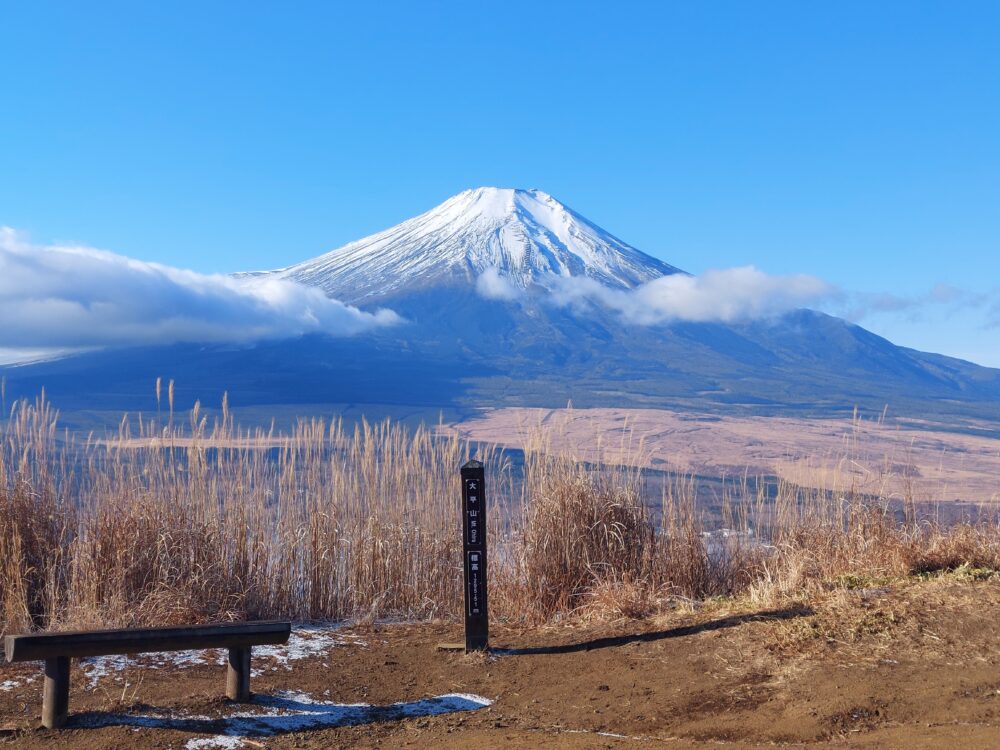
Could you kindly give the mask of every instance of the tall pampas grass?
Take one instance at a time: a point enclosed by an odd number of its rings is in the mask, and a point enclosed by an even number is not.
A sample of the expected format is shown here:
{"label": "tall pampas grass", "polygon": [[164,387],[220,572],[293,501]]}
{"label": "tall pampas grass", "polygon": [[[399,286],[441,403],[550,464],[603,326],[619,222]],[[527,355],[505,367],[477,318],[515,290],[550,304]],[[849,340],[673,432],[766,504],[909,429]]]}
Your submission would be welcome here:
{"label": "tall pampas grass", "polygon": [[[168,381],[166,420],[123,417],[117,434],[83,439],[57,429],[58,415],[45,398],[16,402],[0,428],[0,631],[159,624],[282,617],[304,620],[455,617],[462,611],[459,466],[473,455],[473,446],[428,427],[409,430],[391,421],[346,426],[339,420],[301,419],[290,432],[238,428],[226,397],[215,417],[196,405],[185,421],[174,414],[174,381]],[[656,493],[624,454],[644,448],[626,434],[613,452],[587,460],[552,449],[545,430],[535,430],[518,465],[499,449],[476,445],[474,454],[486,464],[490,498],[491,606],[494,616],[512,622],[544,622],[568,616],[641,617],[678,602],[721,596],[748,596],[761,602],[799,595],[858,576],[886,578],[966,566],[1000,571],[1000,526],[987,516],[945,526],[914,499],[888,497],[885,477],[834,472],[810,489],[775,478],[745,476],[724,483],[720,523],[707,515],[695,476],[671,474]]]}

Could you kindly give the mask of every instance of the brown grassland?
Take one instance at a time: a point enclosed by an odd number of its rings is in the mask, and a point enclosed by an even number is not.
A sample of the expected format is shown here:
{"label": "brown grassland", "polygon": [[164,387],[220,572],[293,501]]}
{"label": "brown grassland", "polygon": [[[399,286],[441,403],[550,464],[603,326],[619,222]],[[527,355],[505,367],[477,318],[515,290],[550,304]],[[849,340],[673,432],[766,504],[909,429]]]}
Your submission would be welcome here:
{"label": "brown grassland", "polygon": [[[113,439],[80,441],[58,430],[55,409],[43,400],[15,404],[4,427],[0,464],[0,628],[5,631],[276,617],[310,620],[442,617],[460,610],[457,467],[469,457],[470,446],[454,434],[442,438],[426,428],[408,431],[387,421],[347,431],[339,421],[305,420],[281,441],[260,430],[242,434],[225,406],[210,426],[198,407],[183,419],[139,421],[136,435],[126,419]],[[650,499],[638,462],[620,458],[646,450],[625,431],[609,449],[613,464],[591,454],[587,463],[552,443],[552,431],[541,430],[525,439],[523,471],[496,449],[480,448],[491,486],[491,609],[504,622],[538,624],[563,616],[648,615],[681,600],[745,596],[765,606],[787,595],[855,576],[890,578],[955,568],[1000,569],[1000,526],[991,512],[948,525],[935,521],[934,507],[890,491],[898,465],[886,462],[879,471],[824,473],[827,486],[807,486],[780,479],[726,484],[720,506],[727,532],[708,535],[692,475],[676,474]]]}
{"label": "brown grassland", "polygon": [[[846,490],[878,481],[877,494],[911,499],[921,503],[964,501],[989,504],[1000,501],[1000,444],[994,424],[972,420],[952,424],[888,416],[886,412],[863,419],[856,416],[816,418],[781,416],[743,416],[682,413],[662,409],[614,408],[556,409],[509,407],[484,410],[473,418],[446,426],[464,438],[517,448],[541,426],[549,428],[555,450],[570,448],[582,458],[634,462],[650,470],[664,467],[708,477],[721,475],[774,474],[793,484],[831,490]],[[644,450],[620,449],[622,431],[641,437]]]}
{"label": "brown grassland", "polygon": [[[553,430],[533,430],[522,440],[523,465],[495,447],[475,447],[488,469],[491,505],[490,611],[502,640],[526,650],[522,668],[433,655],[432,640],[457,636],[455,614],[461,612],[458,468],[473,450],[455,431],[404,428],[387,421],[348,429],[340,421],[304,420],[287,436],[237,427],[226,405],[210,421],[198,407],[180,419],[170,407],[157,420],[123,420],[119,434],[98,440],[59,432],[56,410],[43,399],[15,404],[0,429],[0,632],[13,632],[284,617],[299,621],[347,620],[381,644],[339,670],[391,702],[391,685],[379,673],[420,675],[396,687],[446,682],[441,664],[454,670],[455,684],[508,698],[469,726],[480,742],[505,735],[511,746],[606,746],[597,732],[627,730],[628,736],[712,743],[741,741],[735,717],[754,713],[783,690],[810,689],[801,679],[810,674],[817,701],[830,703],[807,732],[773,720],[755,730],[761,743],[827,740],[880,721],[879,691],[869,685],[862,700],[832,695],[850,670],[892,656],[884,647],[902,631],[910,638],[891,659],[914,666],[884,681],[930,679],[917,668],[950,621],[1000,604],[993,582],[1000,568],[1000,523],[989,508],[971,518],[943,523],[932,505],[898,491],[899,461],[875,462],[877,469],[855,472],[864,432],[845,442],[842,460],[810,483],[751,476],[724,485],[719,501],[725,530],[708,528],[693,473],[677,472],[651,493],[643,473],[645,444],[624,430],[603,453],[578,454]],[[695,692],[659,686],[654,706],[616,710],[603,693],[630,690],[627,706],[639,700],[645,659],[670,661]],[[300,741],[319,747],[422,739],[384,726]],[[424,746],[465,746],[451,734],[463,725],[433,720]],[[562,690],[553,680],[598,691],[596,702]],[[921,610],[916,592],[930,592],[940,617]],[[296,685],[328,685],[312,665]],[[526,703],[529,687],[562,703]],[[11,741],[39,740],[19,727]],[[338,677],[344,700],[359,697]],[[541,643],[564,650],[530,650]]]}

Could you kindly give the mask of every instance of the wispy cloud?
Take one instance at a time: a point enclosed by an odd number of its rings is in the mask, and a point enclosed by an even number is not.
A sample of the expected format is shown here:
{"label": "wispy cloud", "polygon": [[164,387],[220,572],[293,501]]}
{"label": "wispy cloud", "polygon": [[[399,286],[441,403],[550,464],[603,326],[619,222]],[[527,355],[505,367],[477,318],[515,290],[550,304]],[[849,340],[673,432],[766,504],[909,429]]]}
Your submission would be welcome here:
{"label": "wispy cloud", "polygon": [[992,299],[994,305],[1000,304],[995,299],[995,295],[971,292],[945,283],[938,283],[925,292],[912,295],[900,295],[889,293],[868,293],[856,292],[849,295],[839,313],[849,320],[860,321],[873,315],[888,313],[902,314],[911,321],[917,320],[927,311],[933,309],[954,311],[965,308],[989,308]]}
{"label": "wispy cloud", "polygon": [[478,276],[476,282],[476,292],[485,299],[511,301],[518,299],[521,295],[521,290],[510,281],[502,276],[496,267],[489,267]]}
{"label": "wispy cloud", "polygon": [[551,297],[556,304],[580,309],[592,304],[598,304],[617,312],[626,320],[634,324],[649,325],[678,321],[728,323],[776,316],[799,307],[820,305],[842,295],[837,288],[814,276],[802,274],[784,275],[770,275],[751,266],[710,271],[698,276],[676,274],[655,279],[631,290],[612,289],[592,279],[580,277],[555,277]]}
{"label": "wispy cloud", "polygon": [[992,328],[1000,328],[1000,295],[989,305],[987,313],[987,327]]}
{"label": "wispy cloud", "polygon": [[399,322],[400,318],[390,310],[367,313],[328,297],[320,290],[277,278],[237,279],[223,275],[207,275],[142,261],[88,247],[69,245],[36,245],[8,226],[0,230],[0,349],[41,349],[184,342],[242,342],[320,332],[335,335],[352,335]]}
{"label": "wispy cloud", "polygon": [[[641,325],[653,325],[674,322],[714,322],[727,323],[777,317],[798,308],[814,308],[859,323],[878,317],[890,316],[901,317],[911,322],[919,320],[930,314],[937,316],[954,314],[962,310],[978,310],[984,313],[982,328],[1000,327],[1000,292],[984,293],[965,290],[946,283],[938,283],[925,292],[911,295],[850,291],[810,274],[768,274],[752,266],[712,270],[697,276],[678,274],[658,278],[629,290],[613,289],[590,278],[552,276],[545,284],[548,301],[584,314],[595,305],[617,312],[626,322]],[[502,278],[489,280],[492,287],[507,280]]]}

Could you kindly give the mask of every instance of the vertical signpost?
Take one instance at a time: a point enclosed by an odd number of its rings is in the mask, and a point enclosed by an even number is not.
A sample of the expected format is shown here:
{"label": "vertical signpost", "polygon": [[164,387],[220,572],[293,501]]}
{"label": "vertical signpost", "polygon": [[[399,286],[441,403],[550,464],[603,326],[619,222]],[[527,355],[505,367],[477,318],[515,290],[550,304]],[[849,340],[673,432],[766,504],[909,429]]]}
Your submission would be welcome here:
{"label": "vertical signpost", "polygon": [[488,650],[487,564],[487,546],[486,539],[487,525],[484,464],[475,460],[470,460],[461,469],[463,512],[464,587],[466,651]]}

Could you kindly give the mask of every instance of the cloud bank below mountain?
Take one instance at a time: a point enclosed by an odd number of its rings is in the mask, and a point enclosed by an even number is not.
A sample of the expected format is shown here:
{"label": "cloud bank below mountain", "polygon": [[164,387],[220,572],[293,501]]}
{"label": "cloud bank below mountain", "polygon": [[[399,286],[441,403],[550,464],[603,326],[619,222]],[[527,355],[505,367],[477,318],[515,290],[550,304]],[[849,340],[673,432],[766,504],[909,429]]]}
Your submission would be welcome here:
{"label": "cloud bank below mountain", "polygon": [[719,270],[710,270],[699,276],[675,274],[655,279],[630,290],[613,290],[587,278],[564,278],[559,280],[553,291],[553,297],[557,304],[575,306],[585,302],[596,302],[621,314],[627,321],[642,325],[650,325],[675,321],[696,322],[732,322],[776,316],[796,308],[820,303],[836,295],[837,290],[819,278],[803,274],[789,275],[769,275],[751,266]]}
{"label": "cloud bank below mountain", "polygon": [[[719,322],[726,323],[777,316],[799,307],[819,305],[842,295],[837,288],[814,276],[804,274],[770,275],[751,266],[728,269],[711,270],[699,276],[678,273],[657,278],[631,289],[614,289],[586,276],[550,276],[545,294],[548,301],[584,314],[590,305],[598,305],[619,313],[626,322],[641,325],[653,325],[672,322]],[[477,278],[476,290],[485,299],[515,301],[527,293],[515,287],[493,269],[488,269]]]}
{"label": "cloud bank below mountain", "polygon": [[952,315],[961,310],[986,310],[985,328],[1000,326],[1000,294],[973,293],[942,283],[923,293],[908,296],[880,293],[849,291],[809,274],[771,275],[751,266],[710,270],[699,276],[680,273],[657,278],[631,289],[614,289],[585,276],[551,276],[542,284],[535,284],[530,291],[514,285],[491,267],[477,277],[476,290],[482,298],[510,302],[522,302],[532,298],[570,309],[583,317],[595,306],[615,311],[625,323],[637,325],[659,325],[673,322],[734,323],[779,317],[796,309],[809,308],[821,310],[855,323],[879,316],[898,316],[914,322],[929,314]]}
{"label": "cloud bank below mountain", "polygon": [[237,279],[223,275],[208,275],[137,260],[89,247],[70,245],[35,245],[10,227],[0,227],[0,346],[8,350],[76,348],[193,342],[246,342],[319,332],[331,335],[353,335],[400,322],[400,317],[388,309],[368,313],[328,297],[320,290],[281,278]]}

